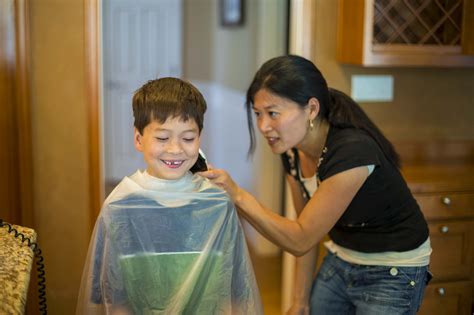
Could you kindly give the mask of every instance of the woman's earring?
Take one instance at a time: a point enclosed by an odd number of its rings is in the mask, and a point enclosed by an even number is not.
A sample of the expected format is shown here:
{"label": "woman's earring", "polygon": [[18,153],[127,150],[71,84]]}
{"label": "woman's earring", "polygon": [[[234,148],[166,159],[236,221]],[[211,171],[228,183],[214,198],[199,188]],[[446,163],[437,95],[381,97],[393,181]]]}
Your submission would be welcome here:
{"label": "woman's earring", "polygon": [[313,119],[311,119],[309,124],[310,130],[313,130],[314,126],[313,121]]}

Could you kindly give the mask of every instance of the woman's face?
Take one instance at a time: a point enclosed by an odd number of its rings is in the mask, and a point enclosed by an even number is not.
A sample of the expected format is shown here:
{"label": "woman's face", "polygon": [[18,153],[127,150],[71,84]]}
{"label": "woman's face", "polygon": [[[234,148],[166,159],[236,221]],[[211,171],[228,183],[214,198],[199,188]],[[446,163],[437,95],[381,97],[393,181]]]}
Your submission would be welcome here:
{"label": "woman's face", "polygon": [[261,89],[255,94],[254,101],[254,105],[253,109],[255,114],[258,128],[266,139],[274,154],[281,154],[301,143],[307,132],[309,117],[309,111],[308,107],[303,108],[295,102],[272,93],[265,89]]}

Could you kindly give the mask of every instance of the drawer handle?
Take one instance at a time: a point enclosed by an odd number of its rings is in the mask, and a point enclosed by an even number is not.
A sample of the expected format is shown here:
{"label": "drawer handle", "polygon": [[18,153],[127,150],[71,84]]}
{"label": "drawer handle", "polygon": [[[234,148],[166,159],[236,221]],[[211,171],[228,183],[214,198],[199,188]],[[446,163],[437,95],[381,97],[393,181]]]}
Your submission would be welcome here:
{"label": "drawer handle", "polygon": [[440,296],[444,296],[445,294],[446,293],[444,288],[438,288],[437,291]]}
{"label": "drawer handle", "polygon": [[440,229],[441,233],[448,233],[449,229],[449,227],[447,226],[442,226]]}
{"label": "drawer handle", "polygon": [[442,199],[442,203],[445,205],[450,205],[451,203],[451,199],[448,197],[443,197]]}

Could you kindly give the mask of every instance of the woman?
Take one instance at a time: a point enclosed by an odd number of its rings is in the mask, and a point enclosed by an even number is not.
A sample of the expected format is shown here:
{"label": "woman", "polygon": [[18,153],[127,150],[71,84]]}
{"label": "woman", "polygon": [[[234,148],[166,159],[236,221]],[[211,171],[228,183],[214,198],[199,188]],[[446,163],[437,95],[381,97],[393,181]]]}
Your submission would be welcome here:
{"label": "woman", "polygon": [[[276,214],[262,205],[249,193],[239,187],[224,170],[211,170],[201,173],[226,190],[239,208],[239,212],[261,233],[284,250],[298,256],[293,304],[289,314],[414,314],[418,310],[429,275],[428,267],[431,251],[427,223],[399,171],[399,158],[392,145],[356,103],[342,92],[328,88],[325,79],[313,63],[299,56],[284,56],[270,59],[259,69],[248,90],[246,103],[251,140],[250,153],[255,149],[255,136],[251,119],[254,112],[258,128],[275,154],[281,154],[298,216],[296,221],[289,220]],[[325,243],[328,253],[314,281],[313,276],[319,242],[328,233],[331,241]]]}

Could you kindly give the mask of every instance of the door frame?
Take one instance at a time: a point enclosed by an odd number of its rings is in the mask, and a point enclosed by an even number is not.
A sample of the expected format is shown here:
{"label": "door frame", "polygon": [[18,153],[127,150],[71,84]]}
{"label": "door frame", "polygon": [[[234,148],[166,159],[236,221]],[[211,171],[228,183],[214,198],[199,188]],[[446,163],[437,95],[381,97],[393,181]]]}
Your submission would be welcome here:
{"label": "door frame", "polygon": [[100,86],[100,77],[102,64],[100,58],[100,0],[84,0],[84,36],[85,46],[85,78],[86,98],[88,109],[88,137],[89,169],[90,223],[90,230],[92,230],[101,207],[103,200],[103,180],[101,158],[102,154],[101,149]]}
{"label": "door frame", "polygon": [[19,188],[20,196],[21,224],[26,226],[35,227],[34,217],[33,186],[32,140],[30,93],[30,46],[29,23],[29,0],[15,0],[15,7],[16,55],[15,93],[17,109],[18,143],[19,167]]}

